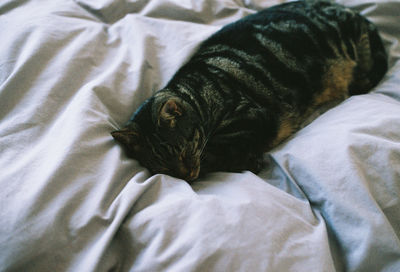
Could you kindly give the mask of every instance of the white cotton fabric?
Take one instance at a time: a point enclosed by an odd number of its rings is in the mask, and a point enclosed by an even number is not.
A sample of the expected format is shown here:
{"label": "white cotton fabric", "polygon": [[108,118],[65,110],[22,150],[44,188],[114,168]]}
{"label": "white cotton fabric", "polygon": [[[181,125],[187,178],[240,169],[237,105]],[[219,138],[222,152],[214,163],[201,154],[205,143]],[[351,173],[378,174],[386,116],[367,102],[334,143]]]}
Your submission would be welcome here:
{"label": "white cotton fabric", "polygon": [[400,22],[398,18],[399,1],[339,1],[361,12],[378,25],[390,56],[390,72],[372,93],[351,98],[325,113],[266,156],[267,165],[258,176],[251,173],[213,173],[190,185],[184,181],[164,175],[152,175],[135,160],[128,159],[109,133],[123,125],[142,102],[167,82],[178,68],[190,57],[202,41],[226,24],[281,1],[225,1],[138,0],[14,1],[2,0],[0,6],[0,271],[364,271],[400,271]]}

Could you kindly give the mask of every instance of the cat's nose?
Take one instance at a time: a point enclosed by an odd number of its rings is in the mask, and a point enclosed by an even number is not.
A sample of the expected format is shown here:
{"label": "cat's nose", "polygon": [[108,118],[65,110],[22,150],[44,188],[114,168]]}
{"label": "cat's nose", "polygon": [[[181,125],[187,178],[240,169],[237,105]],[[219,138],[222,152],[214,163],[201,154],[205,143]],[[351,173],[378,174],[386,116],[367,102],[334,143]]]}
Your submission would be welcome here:
{"label": "cat's nose", "polygon": [[189,182],[192,181],[193,181],[197,178],[198,178],[200,171],[200,167],[180,167],[179,175],[180,177],[181,178]]}
{"label": "cat's nose", "polygon": [[183,156],[179,158],[179,174],[181,178],[186,180],[187,181],[192,181],[199,177],[200,169],[200,162],[189,157],[190,158]]}

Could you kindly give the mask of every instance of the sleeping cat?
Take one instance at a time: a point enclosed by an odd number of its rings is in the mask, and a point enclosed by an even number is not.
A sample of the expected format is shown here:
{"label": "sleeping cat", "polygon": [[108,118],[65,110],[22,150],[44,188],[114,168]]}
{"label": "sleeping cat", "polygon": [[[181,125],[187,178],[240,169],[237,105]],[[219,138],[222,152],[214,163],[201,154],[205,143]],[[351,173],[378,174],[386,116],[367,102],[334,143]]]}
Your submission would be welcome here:
{"label": "sleeping cat", "polygon": [[380,81],[387,69],[387,56],[375,26],[364,17],[342,6],[324,1],[300,1],[278,5],[264,10],[226,26],[206,40],[188,62],[180,68],[166,86],[144,102],[124,128],[111,133],[115,140],[121,143],[129,156],[136,159],[153,173],[163,173],[191,181],[210,171],[237,171],[249,170],[257,173],[263,166],[263,154],[283,141],[298,129],[303,121],[320,106],[333,101],[341,101],[350,95],[366,93]]}

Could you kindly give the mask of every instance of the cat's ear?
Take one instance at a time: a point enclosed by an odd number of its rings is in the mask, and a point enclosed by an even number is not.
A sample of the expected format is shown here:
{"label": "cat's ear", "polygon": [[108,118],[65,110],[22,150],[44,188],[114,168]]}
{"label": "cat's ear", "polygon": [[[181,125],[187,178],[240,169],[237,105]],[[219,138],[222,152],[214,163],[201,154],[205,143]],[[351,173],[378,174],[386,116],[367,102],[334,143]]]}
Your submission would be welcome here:
{"label": "cat's ear", "polygon": [[111,132],[112,137],[118,142],[120,143],[130,151],[132,152],[132,151],[137,153],[140,149],[139,138],[139,133],[128,128],[124,128],[122,129]]}
{"label": "cat's ear", "polygon": [[168,99],[161,108],[159,115],[158,124],[161,125],[166,125],[171,128],[174,128],[176,124],[177,117],[181,116],[183,113],[182,105],[180,105],[180,103],[174,99]]}

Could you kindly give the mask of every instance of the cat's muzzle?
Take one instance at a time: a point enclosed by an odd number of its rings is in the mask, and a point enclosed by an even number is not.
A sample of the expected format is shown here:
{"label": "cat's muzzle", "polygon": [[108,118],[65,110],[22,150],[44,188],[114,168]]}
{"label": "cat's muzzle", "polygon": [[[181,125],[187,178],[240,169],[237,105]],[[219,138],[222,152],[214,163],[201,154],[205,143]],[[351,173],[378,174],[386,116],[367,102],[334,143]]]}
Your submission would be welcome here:
{"label": "cat's muzzle", "polygon": [[200,171],[200,162],[198,161],[193,161],[195,162],[185,160],[181,160],[179,166],[178,173],[178,177],[183,179],[189,182],[192,181],[193,181],[199,177]]}

